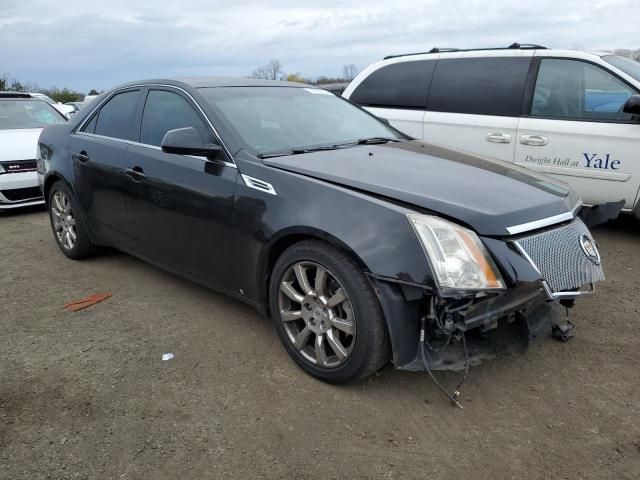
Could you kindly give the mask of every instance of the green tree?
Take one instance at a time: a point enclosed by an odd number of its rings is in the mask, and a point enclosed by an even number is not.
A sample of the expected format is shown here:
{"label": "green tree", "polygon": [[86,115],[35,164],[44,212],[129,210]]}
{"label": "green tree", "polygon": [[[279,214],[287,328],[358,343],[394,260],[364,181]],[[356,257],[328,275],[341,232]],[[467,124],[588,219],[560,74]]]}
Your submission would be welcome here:
{"label": "green tree", "polygon": [[9,90],[19,92],[25,91],[21,83],[17,80],[13,80],[9,88]]}
{"label": "green tree", "polygon": [[91,96],[95,95],[99,95],[99,92],[97,90],[93,89],[91,89],[89,93],[87,95]]}

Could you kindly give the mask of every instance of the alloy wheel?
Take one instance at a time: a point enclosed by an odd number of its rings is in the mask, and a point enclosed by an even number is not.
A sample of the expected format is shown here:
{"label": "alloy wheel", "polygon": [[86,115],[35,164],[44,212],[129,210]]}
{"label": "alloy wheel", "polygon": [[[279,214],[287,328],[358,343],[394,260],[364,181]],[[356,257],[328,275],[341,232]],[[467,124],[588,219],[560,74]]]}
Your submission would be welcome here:
{"label": "alloy wheel", "polygon": [[334,368],[343,364],[349,357],[355,344],[356,327],[353,307],[344,288],[332,273],[326,267],[314,262],[304,261],[293,264],[285,273],[280,283],[278,302],[281,320],[288,338],[296,349],[307,361],[321,368]]}
{"label": "alloy wheel", "polygon": [[68,251],[73,250],[76,244],[77,239],[76,226],[76,221],[72,211],[70,200],[64,192],[60,191],[56,191],[52,197],[51,208],[50,208],[53,227],[55,233],[62,248]]}

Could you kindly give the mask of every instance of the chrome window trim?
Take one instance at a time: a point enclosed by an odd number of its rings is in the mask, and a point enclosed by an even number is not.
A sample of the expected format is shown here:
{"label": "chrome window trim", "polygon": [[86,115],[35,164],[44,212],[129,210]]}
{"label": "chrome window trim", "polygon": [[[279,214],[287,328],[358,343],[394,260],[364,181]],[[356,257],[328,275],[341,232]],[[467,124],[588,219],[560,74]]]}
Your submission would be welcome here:
{"label": "chrome window trim", "polygon": [[[136,146],[147,148],[159,151],[163,151],[160,147],[153,145],[146,144],[129,140],[95,134],[86,132],[77,131],[71,135],[87,136],[88,137],[97,138],[126,144]],[[237,164],[217,159],[209,159],[205,157],[199,156],[187,155],[183,155],[193,158],[209,162],[218,163],[228,167],[237,169]]]}
{"label": "chrome window trim", "polygon": [[579,200],[569,213],[568,212],[534,221],[514,226],[507,227],[506,230],[510,235],[514,235],[542,228],[573,219],[577,211],[582,205],[582,200]]}
{"label": "chrome window trim", "polygon": [[[189,92],[182,88],[177,86],[157,83],[151,83],[147,84],[138,84],[121,87],[113,91],[93,108],[76,129],[74,133],[80,133],[90,135],[96,135],[90,133],[81,131],[86,125],[97,110],[103,106],[107,101],[120,92],[131,89],[138,89],[148,87],[160,87],[178,90],[187,96],[193,103],[204,118],[227,155],[229,159],[233,160],[233,157],[221,138],[221,137],[202,108]],[[100,137],[115,140],[128,141],[112,137],[108,137],[97,135]],[[134,142],[135,144],[144,146],[160,148],[155,146]],[[229,165],[233,162],[222,162]]]}

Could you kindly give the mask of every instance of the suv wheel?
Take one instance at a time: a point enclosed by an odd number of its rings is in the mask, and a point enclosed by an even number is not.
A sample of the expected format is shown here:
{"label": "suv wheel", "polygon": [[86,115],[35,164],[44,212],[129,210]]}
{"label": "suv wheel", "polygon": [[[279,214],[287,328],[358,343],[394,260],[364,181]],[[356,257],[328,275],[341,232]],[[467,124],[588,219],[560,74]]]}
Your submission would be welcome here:
{"label": "suv wheel", "polygon": [[369,281],[350,257],[341,251],[321,241],[305,241],[291,247],[277,260],[272,273],[270,289],[270,307],[277,331],[287,351],[300,367],[315,377],[330,383],[344,383],[367,377],[383,366],[389,360],[389,343],[383,315],[377,298]]}

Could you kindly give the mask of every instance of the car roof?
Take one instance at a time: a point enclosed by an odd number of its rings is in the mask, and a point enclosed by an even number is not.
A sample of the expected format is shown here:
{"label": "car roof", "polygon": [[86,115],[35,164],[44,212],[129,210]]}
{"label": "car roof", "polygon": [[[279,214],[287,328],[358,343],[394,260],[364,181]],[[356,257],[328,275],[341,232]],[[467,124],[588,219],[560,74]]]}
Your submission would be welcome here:
{"label": "car roof", "polygon": [[284,87],[307,88],[319,88],[310,85],[294,82],[275,80],[265,80],[252,78],[234,77],[189,77],[185,78],[176,78],[150,79],[131,82],[121,85],[116,88],[123,88],[129,86],[146,85],[150,84],[185,85],[194,88],[223,87]]}

